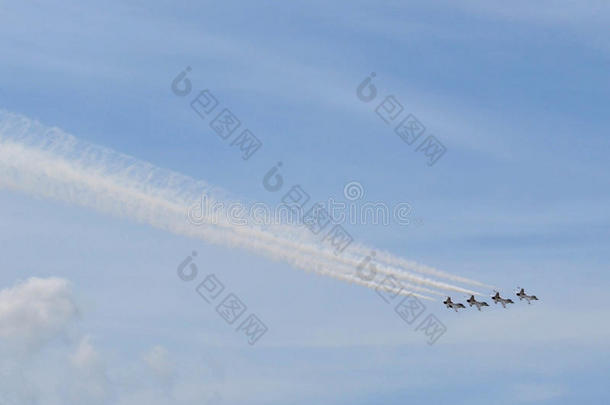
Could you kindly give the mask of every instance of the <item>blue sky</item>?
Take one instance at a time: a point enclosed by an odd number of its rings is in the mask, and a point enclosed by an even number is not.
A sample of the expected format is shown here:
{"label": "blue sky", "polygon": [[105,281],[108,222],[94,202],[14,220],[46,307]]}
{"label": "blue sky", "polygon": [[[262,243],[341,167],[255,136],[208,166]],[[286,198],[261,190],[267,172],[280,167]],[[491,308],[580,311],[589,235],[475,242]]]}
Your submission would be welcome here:
{"label": "blue sky", "polygon": [[[256,2],[140,2],[108,3],[65,1],[60,4],[0,2],[0,107],[59,127],[79,138],[215,184],[244,200],[277,203],[278,197],[263,189],[262,176],[279,161],[289,184],[301,184],[315,199],[342,198],[345,183],[361,182],[370,201],[408,202],[421,225],[347,225],[354,239],[446,271],[492,284],[510,294],[517,285],[527,287],[542,298],[535,306],[518,305],[506,311],[449,313],[438,302],[426,304],[447,326],[448,332],[431,347],[371,291],[317,276],[238,250],[208,244],[81,208],[0,188],[0,286],[6,289],[31,276],[69,279],[79,310],[78,320],[62,336],[30,352],[21,382],[33,391],[9,397],[43,404],[69,401],[57,393],[34,401],[50,390],[52,361],[79,347],[87,353],[87,336],[101,359],[109,396],[98,400],[127,404],[168,400],[159,376],[142,366],[161,351],[173,366],[168,389],[184,403],[265,404],[450,402],[455,403],[607,403],[609,395],[603,386],[610,370],[607,292],[610,232],[608,158],[610,33],[610,8],[602,1],[581,2],[444,2]],[[197,249],[200,270],[215,273],[269,324],[269,333],[253,348],[175,275],[176,265]],[[188,65],[194,91],[208,89],[264,143],[262,149],[246,161],[191,111],[189,99],[173,95],[170,82]],[[447,153],[432,167],[375,114],[374,108],[385,95],[393,95],[447,147]],[[379,96],[369,105],[356,98],[356,86],[373,71]],[[2,349],[6,359],[12,359],[14,349]],[[123,396],[119,387],[135,387]]]}

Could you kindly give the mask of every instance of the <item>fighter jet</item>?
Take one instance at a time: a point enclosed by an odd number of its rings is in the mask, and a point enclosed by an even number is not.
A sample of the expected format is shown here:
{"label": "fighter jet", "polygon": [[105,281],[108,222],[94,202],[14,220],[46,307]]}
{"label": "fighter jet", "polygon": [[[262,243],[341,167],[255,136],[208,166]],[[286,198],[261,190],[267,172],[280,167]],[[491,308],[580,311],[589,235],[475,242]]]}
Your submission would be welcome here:
{"label": "fighter jet", "polygon": [[531,304],[531,301],[534,300],[538,300],[538,298],[534,295],[527,295],[522,287],[521,290],[517,293],[516,294],[519,298],[521,300],[525,299],[526,301],[527,299],[528,304]]}
{"label": "fighter jet", "polygon": [[499,301],[502,304],[503,308],[506,308],[506,304],[513,304],[514,302],[510,299],[505,299],[501,297],[500,298],[499,292],[495,292],[497,293],[493,296],[492,295],[492,299],[496,305]]}
{"label": "fighter jet", "polygon": [[466,307],[462,304],[460,303],[453,303],[450,297],[447,297],[447,300],[446,300],[442,303],[445,304],[447,308],[449,308],[453,309],[457,312],[458,312],[458,308],[464,308]]}
{"label": "fighter jet", "polygon": [[471,297],[467,300],[467,304],[468,302],[470,307],[471,307],[474,305],[477,307],[478,311],[481,311],[481,307],[484,306],[490,306],[485,302],[481,301],[477,301],[474,296],[475,295],[471,295]]}

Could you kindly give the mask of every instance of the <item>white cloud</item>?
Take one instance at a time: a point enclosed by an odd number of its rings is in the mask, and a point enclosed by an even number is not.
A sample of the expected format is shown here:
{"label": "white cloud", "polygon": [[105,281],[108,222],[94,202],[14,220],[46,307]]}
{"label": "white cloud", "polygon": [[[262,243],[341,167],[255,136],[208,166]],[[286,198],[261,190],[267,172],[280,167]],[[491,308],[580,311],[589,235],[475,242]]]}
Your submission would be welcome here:
{"label": "white cloud", "polygon": [[69,386],[69,395],[74,403],[78,403],[101,404],[106,402],[110,396],[111,387],[106,374],[106,369],[101,356],[91,343],[89,335],[81,339],[81,340],[74,353],[70,357],[70,362],[74,373]]}
{"label": "white cloud", "polygon": [[158,376],[162,378],[168,378],[173,374],[174,370],[174,364],[169,355],[168,351],[164,347],[160,346],[154,346],[144,357],[144,361],[153,372]]}
{"label": "white cloud", "polygon": [[11,288],[7,288],[0,291],[0,339],[5,339],[13,341],[23,341],[27,343],[41,343],[56,336],[66,329],[71,322],[75,319],[78,313],[78,309],[74,301],[69,281],[58,278],[37,278],[33,277]]}
{"label": "white cloud", "polygon": [[[52,341],[66,331],[79,312],[69,282],[59,278],[30,278],[12,287],[0,290],[0,403],[11,405],[34,403],[45,405],[70,404],[87,404],[98,405],[114,403],[127,404],[149,403],[162,405],[177,404],[215,404],[219,397],[217,381],[213,381],[202,374],[201,363],[195,363],[187,370],[177,369],[175,360],[167,349],[159,345],[153,347],[143,356],[135,361],[108,356],[106,350],[98,349],[90,336],[86,335],[76,341],[69,339]],[[26,343],[24,352],[11,350],[22,343]]]}
{"label": "white cloud", "polygon": [[80,342],[75,352],[70,357],[71,363],[75,368],[83,370],[95,368],[100,364],[100,357],[97,351],[90,342],[90,337],[86,335]]}

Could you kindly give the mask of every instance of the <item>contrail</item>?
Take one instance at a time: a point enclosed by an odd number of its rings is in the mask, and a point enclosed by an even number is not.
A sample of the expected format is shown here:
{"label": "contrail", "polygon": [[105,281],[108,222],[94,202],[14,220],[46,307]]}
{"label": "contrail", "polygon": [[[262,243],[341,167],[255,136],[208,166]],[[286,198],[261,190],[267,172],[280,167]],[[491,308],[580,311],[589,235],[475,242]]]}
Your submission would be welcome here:
{"label": "contrail", "polygon": [[[407,271],[412,271],[423,274],[434,276],[461,283],[490,289],[495,287],[490,285],[474,280],[445,272],[440,270],[398,257],[386,251],[376,251],[375,261],[397,267],[402,270]],[[359,253],[365,255],[371,250],[369,248],[362,246],[355,246],[354,251]]]}
{"label": "contrail", "polygon": [[[242,247],[265,255],[271,258],[287,261],[296,267],[373,288],[379,285],[354,276],[354,268],[359,262],[357,257],[350,255],[343,257],[334,256],[328,251],[290,238],[290,233],[281,234],[282,227],[274,227],[279,234],[250,227],[240,226],[226,222],[210,223],[195,227],[185,222],[185,214],[194,201],[202,194],[222,196],[224,192],[205,183],[171,171],[155,167],[149,164],[111,150],[80,141],[56,128],[49,128],[22,116],[0,111],[0,170],[4,173],[0,179],[0,185],[93,208],[101,211],[124,216],[183,235],[195,237],[214,243]],[[379,265],[379,271],[417,284],[455,291],[471,293],[469,290],[417,276],[386,265]],[[402,284],[411,290],[435,294],[439,292],[410,284]],[[431,299],[423,294],[412,293],[422,298]]]}
{"label": "contrail", "polygon": [[[302,254],[313,255],[319,258],[323,258],[333,263],[334,268],[338,268],[337,265],[342,264],[341,268],[344,272],[353,273],[367,256],[361,253],[368,247],[355,244],[351,245],[339,256],[324,246],[320,246],[311,240],[311,234],[302,228],[291,227],[283,224],[276,224],[269,227],[267,231],[250,230],[249,232],[259,232],[257,236],[268,241],[286,248],[299,250]],[[390,265],[376,259],[375,268],[376,273],[387,275],[418,284],[431,286],[443,290],[451,291],[468,294],[481,295],[474,291],[431,279],[406,271],[404,267]],[[212,223],[230,228],[236,227],[227,220],[225,215],[211,215],[209,209],[218,201],[206,195],[206,200],[202,198],[200,210],[202,215],[195,221],[189,210],[189,218],[190,222],[207,224]],[[421,271],[421,273],[428,274],[432,271],[440,274],[452,276],[446,273],[399,258],[393,257],[386,252],[382,258],[390,258],[393,263],[408,263],[424,270],[431,269],[430,271]],[[416,290],[444,296],[444,293],[421,288]],[[484,284],[474,281],[470,281],[479,285]],[[287,235],[292,235],[288,239]],[[276,235],[270,237],[270,234]],[[413,284],[409,284],[414,288]]]}
{"label": "contrail", "polygon": [[[362,247],[350,247],[339,256],[323,246],[316,246],[315,242],[305,243],[309,238],[310,233],[292,228],[279,224],[270,227],[266,232],[252,230],[248,232],[258,232],[256,236],[289,249],[295,249],[304,254],[311,255],[321,258],[333,263],[333,268],[340,269],[347,273],[354,273],[366,256],[354,254],[354,251],[362,251]],[[480,294],[474,291],[420,276],[406,271],[402,268],[376,262],[374,266],[376,273],[388,275],[417,284],[431,286],[439,289],[469,294]],[[205,218],[204,224],[212,223],[230,228],[236,226],[226,221],[222,221],[222,217],[209,215],[201,218]],[[446,294],[408,284],[411,288],[415,290],[444,296]],[[285,237],[289,234],[293,234],[292,239]],[[214,205],[214,201],[210,201],[210,205]],[[295,237],[300,242],[294,242]],[[269,236],[270,233],[277,236]]]}

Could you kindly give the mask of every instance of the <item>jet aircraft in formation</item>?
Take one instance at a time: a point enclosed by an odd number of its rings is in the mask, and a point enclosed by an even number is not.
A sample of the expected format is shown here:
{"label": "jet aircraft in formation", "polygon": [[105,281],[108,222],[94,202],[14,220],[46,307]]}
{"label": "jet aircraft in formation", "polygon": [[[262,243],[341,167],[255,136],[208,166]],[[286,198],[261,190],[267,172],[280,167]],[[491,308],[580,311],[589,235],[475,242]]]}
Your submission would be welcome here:
{"label": "jet aircraft in formation", "polygon": [[[494,295],[490,297],[494,302],[494,304],[501,304],[504,309],[507,304],[514,304],[514,301],[509,298],[502,298],[497,290]],[[466,302],[471,306],[469,307],[476,306],[477,310],[481,312],[481,307],[490,306],[484,301],[477,301],[473,294]],[[448,298],[442,303],[445,304],[448,309],[454,309],[457,313],[458,309],[465,308],[463,304],[452,301],[451,297],[446,297]],[[519,298],[520,301],[525,299],[530,305],[532,301],[539,299],[534,295],[527,295],[522,287],[516,294]]]}
{"label": "jet aircraft in formation", "polygon": [[538,298],[534,295],[527,295],[522,287],[519,292],[516,294],[519,298],[521,300],[525,299],[526,301],[527,299],[528,304],[531,304],[531,301],[534,300],[538,300]]}
{"label": "jet aircraft in formation", "polygon": [[498,303],[502,304],[503,308],[506,308],[506,305],[509,304],[514,304],[514,303],[511,299],[507,298],[506,299],[501,297],[499,293],[499,292],[496,291],[496,293],[492,298],[492,299],[496,305]]}
{"label": "jet aircraft in formation", "polygon": [[449,308],[453,309],[457,312],[459,308],[464,308],[466,307],[462,304],[460,303],[453,303],[450,297],[448,297],[443,303],[445,304],[447,308]]}
{"label": "jet aircraft in formation", "polygon": [[467,301],[467,302],[471,308],[474,304],[476,306],[478,311],[481,311],[481,307],[485,306],[489,306],[486,302],[482,301],[477,301],[474,296],[475,295],[471,295],[471,296]]}

